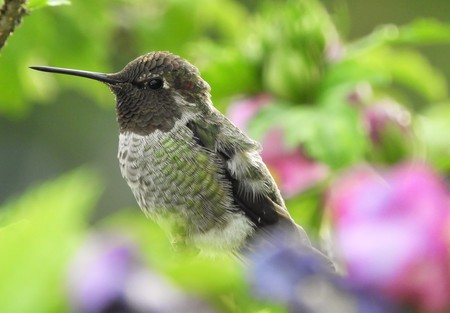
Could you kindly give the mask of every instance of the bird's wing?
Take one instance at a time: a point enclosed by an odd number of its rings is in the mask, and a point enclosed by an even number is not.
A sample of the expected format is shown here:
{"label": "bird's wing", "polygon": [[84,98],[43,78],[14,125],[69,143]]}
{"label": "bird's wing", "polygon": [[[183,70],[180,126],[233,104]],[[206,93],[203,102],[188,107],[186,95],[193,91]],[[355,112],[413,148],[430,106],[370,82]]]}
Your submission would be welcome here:
{"label": "bird's wing", "polygon": [[276,185],[266,166],[263,162],[259,154],[261,149],[259,144],[249,138],[244,134],[224,116],[217,111],[213,111],[207,119],[189,121],[188,127],[192,130],[197,141],[205,148],[216,153],[224,162],[226,179],[230,181],[232,187],[233,197],[237,206],[242,209],[248,218],[259,228],[270,225],[274,225],[281,221],[285,221],[295,225],[285,207],[284,202]]}
{"label": "bird's wing", "polygon": [[[304,229],[293,221],[288,212],[276,184],[259,154],[261,147],[257,142],[249,138],[224,116],[215,109],[208,118],[190,121],[188,125],[200,145],[218,155],[224,161],[226,178],[230,181],[235,203],[255,225],[261,235],[253,244],[258,244],[259,238],[261,243],[268,242],[272,244],[279,244],[280,239],[287,238],[289,244],[296,248],[307,247],[325,261],[334,270],[334,263],[325,255],[313,247]],[[245,248],[251,251],[252,244]]]}

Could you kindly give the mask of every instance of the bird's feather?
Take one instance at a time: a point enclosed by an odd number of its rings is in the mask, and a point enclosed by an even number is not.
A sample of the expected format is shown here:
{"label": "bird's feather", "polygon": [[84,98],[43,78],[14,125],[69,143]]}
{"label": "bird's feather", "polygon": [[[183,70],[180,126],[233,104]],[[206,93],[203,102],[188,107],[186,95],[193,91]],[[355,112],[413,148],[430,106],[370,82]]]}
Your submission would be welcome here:
{"label": "bird's feather", "polygon": [[286,210],[284,202],[274,181],[267,168],[260,157],[259,152],[261,149],[259,144],[249,138],[244,134],[224,116],[218,112],[212,111],[210,117],[201,121],[192,120],[188,124],[199,144],[205,148],[214,152],[222,159],[224,165],[226,179],[228,179],[232,187],[233,196],[236,206],[244,212],[245,214],[258,228],[273,225],[282,220],[292,221],[294,223]]}

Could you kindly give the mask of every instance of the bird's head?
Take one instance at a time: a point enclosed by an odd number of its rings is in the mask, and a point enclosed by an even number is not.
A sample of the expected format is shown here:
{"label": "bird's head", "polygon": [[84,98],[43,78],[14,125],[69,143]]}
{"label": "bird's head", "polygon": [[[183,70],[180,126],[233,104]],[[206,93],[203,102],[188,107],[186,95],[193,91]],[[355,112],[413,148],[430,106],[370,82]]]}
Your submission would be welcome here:
{"label": "bird's head", "polygon": [[200,114],[210,106],[210,87],[200,76],[198,69],[182,58],[167,52],[151,52],[137,58],[129,63],[119,72],[112,74],[108,74],[60,68],[36,66],[31,68],[38,70],[84,77],[103,82],[108,85],[116,97],[116,111],[121,133],[129,131],[143,135],[149,134],[156,130],[169,131],[174,125],[176,121],[190,114]]}

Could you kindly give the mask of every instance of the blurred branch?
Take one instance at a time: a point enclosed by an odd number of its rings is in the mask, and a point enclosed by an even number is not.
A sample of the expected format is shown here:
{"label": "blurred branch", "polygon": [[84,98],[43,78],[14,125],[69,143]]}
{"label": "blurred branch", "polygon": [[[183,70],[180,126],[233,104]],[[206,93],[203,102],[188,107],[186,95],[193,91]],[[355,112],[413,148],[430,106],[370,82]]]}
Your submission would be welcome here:
{"label": "blurred branch", "polygon": [[25,7],[26,0],[5,0],[2,7],[0,11],[0,50],[3,48],[9,35],[13,33],[15,27],[19,25],[24,15],[28,13]]}

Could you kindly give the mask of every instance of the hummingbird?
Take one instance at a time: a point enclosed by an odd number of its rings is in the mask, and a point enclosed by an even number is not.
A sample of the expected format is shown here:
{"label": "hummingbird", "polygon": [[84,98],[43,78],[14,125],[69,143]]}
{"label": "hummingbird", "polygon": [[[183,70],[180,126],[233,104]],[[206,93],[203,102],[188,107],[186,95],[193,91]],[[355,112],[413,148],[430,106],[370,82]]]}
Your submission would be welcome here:
{"label": "hummingbird", "polygon": [[105,83],[116,97],[116,112],[119,131],[119,143],[118,156],[121,174],[131,189],[138,204],[145,214],[160,224],[169,232],[173,243],[194,246],[202,252],[213,253],[224,251],[239,253],[259,233],[267,233],[273,227],[277,226],[296,233],[302,245],[310,247],[311,243],[305,231],[293,221],[277,186],[260,155],[261,147],[259,143],[251,139],[213,106],[208,83],[202,79],[198,69],[183,58],[165,51],[158,51],[145,54],[128,63],[120,72],[110,74],[44,66],[31,66],[36,70],[84,77]]}

